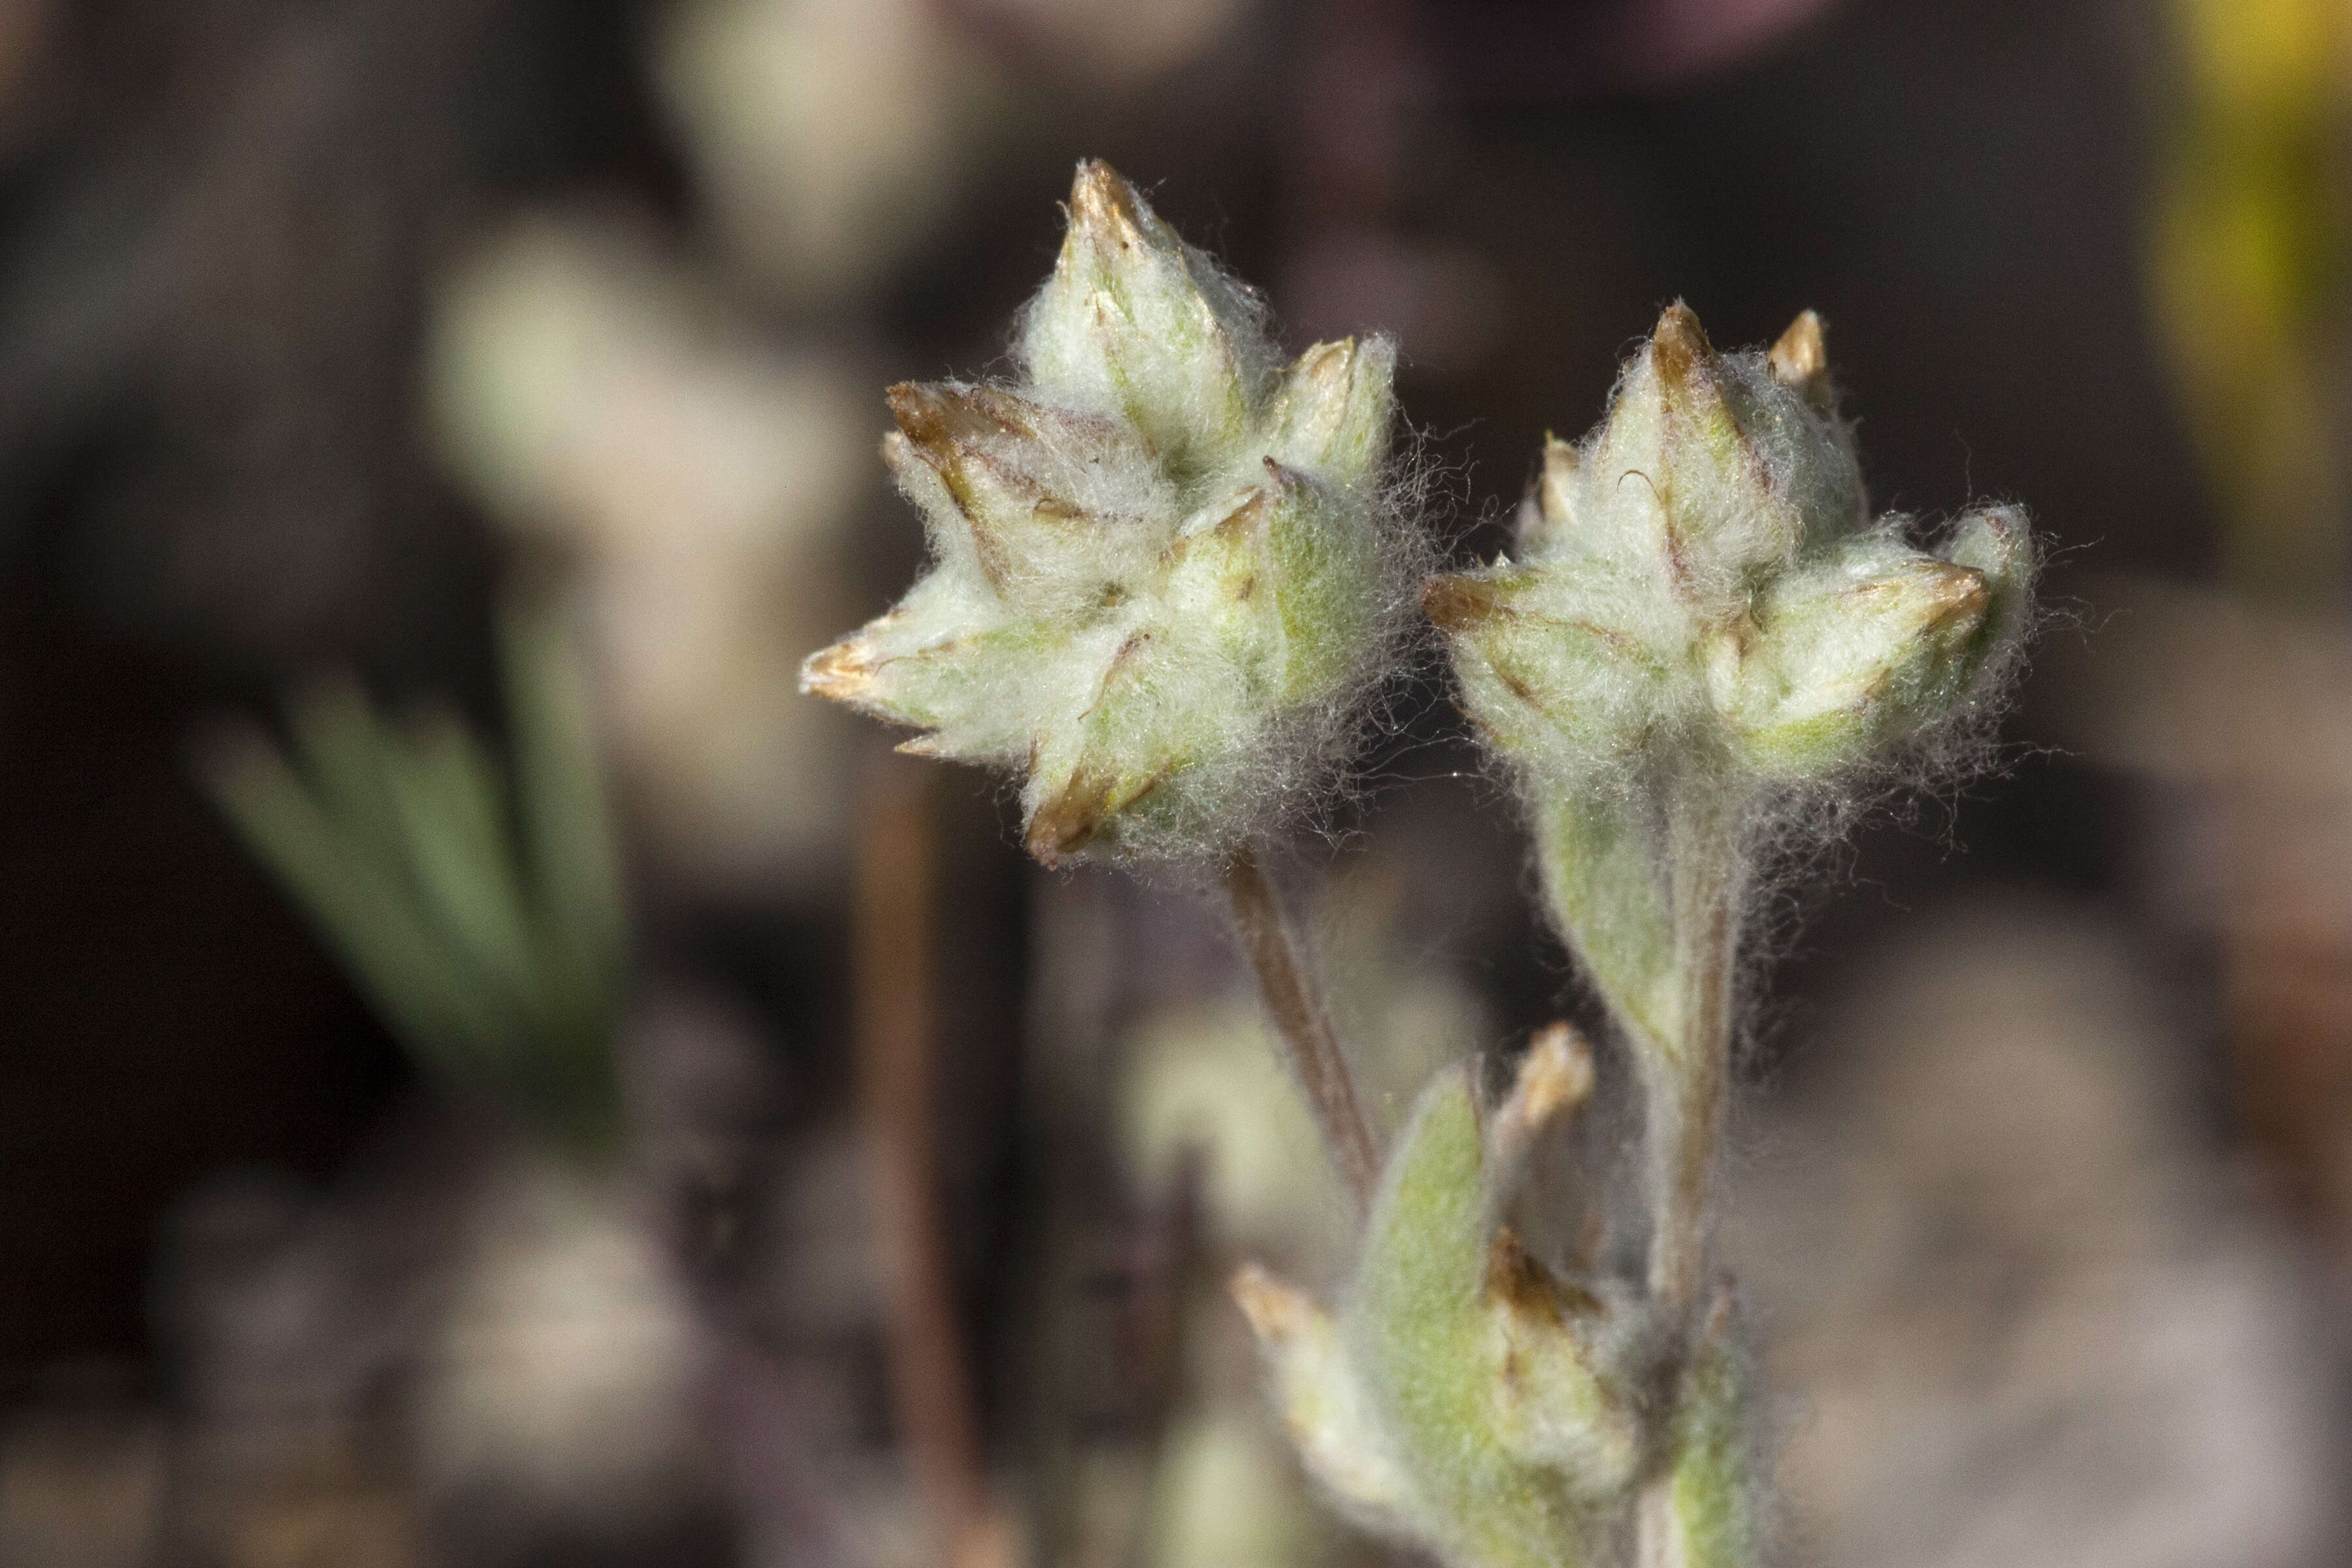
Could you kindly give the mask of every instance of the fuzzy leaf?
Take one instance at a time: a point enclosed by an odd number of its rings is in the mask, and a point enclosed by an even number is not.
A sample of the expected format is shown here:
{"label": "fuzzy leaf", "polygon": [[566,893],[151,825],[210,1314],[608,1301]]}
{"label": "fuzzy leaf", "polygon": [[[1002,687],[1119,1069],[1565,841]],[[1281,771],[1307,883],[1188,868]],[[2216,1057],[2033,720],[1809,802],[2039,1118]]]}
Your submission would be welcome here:
{"label": "fuzzy leaf", "polygon": [[1671,1042],[1676,1024],[1675,955],[1669,867],[1660,824],[1644,793],[1627,785],[1613,790],[1560,791],[1541,801],[1534,825],[1539,870],[1549,906],[1579,964],[1637,1042]]}
{"label": "fuzzy leaf", "polygon": [[[1513,1264],[1498,1270],[1488,1229],[1483,1138],[1465,1069],[1445,1071],[1425,1090],[1394,1153],[1367,1236],[1344,1332],[1422,1498],[1436,1551],[1457,1568],[1531,1568],[1590,1561],[1609,1534],[1631,1472],[1632,1432],[1619,1400],[1605,1394],[1550,1282]],[[1586,1468],[1584,1459],[1614,1449],[1611,1461]]]}
{"label": "fuzzy leaf", "polygon": [[1753,620],[1736,623],[1718,635],[1709,679],[1718,707],[1747,764],[1769,776],[1816,776],[1850,768],[1948,715],[1979,676],[1982,629],[1992,602],[1982,572],[1933,559],[1882,535],[1846,541],[1818,563],[1781,577],[1758,601]]}

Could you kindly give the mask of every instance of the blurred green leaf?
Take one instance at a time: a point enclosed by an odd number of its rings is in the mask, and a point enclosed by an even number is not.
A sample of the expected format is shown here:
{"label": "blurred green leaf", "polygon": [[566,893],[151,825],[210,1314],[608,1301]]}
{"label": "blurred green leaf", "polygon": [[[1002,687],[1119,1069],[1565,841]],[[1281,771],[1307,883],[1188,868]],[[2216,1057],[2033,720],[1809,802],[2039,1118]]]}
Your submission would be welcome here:
{"label": "blurred green leaf", "polygon": [[618,852],[604,791],[585,681],[561,627],[548,616],[511,612],[501,626],[516,787],[465,721],[444,707],[388,722],[349,679],[321,681],[289,702],[287,750],[248,727],[226,737],[201,763],[204,784],[247,845],[304,910],[397,1037],[428,1068],[500,1100],[584,1158],[608,1154],[620,1132],[620,1093],[614,1039],[628,940]]}
{"label": "blurred green leaf", "polygon": [[553,619],[509,610],[499,625],[516,783],[523,831],[523,861],[536,907],[544,916],[553,984],[568,992],[569,1005],[589,1014],[608,1011],[614,1004],[609,986],[623,970],[626,947],[626,920],[619,861],[593,737],[589,693],[574,651]]}

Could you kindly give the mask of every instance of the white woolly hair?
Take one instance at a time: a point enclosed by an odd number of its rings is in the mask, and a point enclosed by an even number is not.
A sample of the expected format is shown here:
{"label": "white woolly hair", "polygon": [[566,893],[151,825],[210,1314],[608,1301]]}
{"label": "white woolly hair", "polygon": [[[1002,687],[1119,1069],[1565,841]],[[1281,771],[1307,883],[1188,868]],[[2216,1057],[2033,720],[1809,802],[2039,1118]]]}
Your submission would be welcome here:
{"label": "white woolly hair", "polygon": [[[1871,518],[1849,420],[1812,406],[1775,378],[1761,350],[1714,354],[1711,364],[1718,388],[1786,514],[1774,520],[1742,514],[1745,493],[1717,494],[1702,486],[1677,489],[1676,505],[1709,510],[1717,551],[1739,570],[1724,584],[1726,607],[1753,592],[1749,571],[1784,552],[1800,569],[1840,542],[1884,543],[1890,554],[1920,552],[1944,560],[1972,521],[2001,517],[2029,543],[2029,556],[2010,580],[2001,624],[1987,627],[1988,648],[1967,689],[1942,713],[1883,748],[1808,778],[1748,776],[1728,758],[1717,759],[1730,788],[1756,797],[1774,843],[1792,827],[1801,839],[1838,833],[1897,791],[1947,789],[1994,763],[1994,735],[2023,668],[2025,649],[2040,628],[2032,598],[2042,554],[2025,508],[2010,502],[1974,506],[1938,530],[1896,511]],[[1596,661],[1580,668],[1592,712],[1628,712],[1630,722],[1583,743],[1554,734],[1549,745],[1518,752],[1487,749],[1529,784],[1619,793],[1645,787],[1657,756],[1700,744],[1706,697],[1699,689],[1661,691],[1638,668]],[[1529,564],[1554,561],[1571,565],[1585,615],[1600,601],[1603,624],[1654,647],[1672,647],[1690,637],[1689,607],[1651,591],[1655,563],[1643,554],[1646,542],[1619,530],[1580,528],[1573,539],[1545,530],[1531,495],[1520,513]],[[1656,485],[1617,453],[1617,414],[1656,374],[1647,345],[1624,362],[1608,400],[1611,414],[1578,446],[1586,505],[1609,503],[1602,492],[1636,479],[1654,500]],[[1626,742],[1626,731],[1646,732],[1647,742]]]}
{"label": "white woolly hair", "polygon": [[[915,748],[1018,773],[1034,850],[1043,815],[1104,755],[1157,767],[1136,791],[1134,769],[1119,773],[1089,837],[1046,861],[1093,859],[1194,876],[1328,804],[1371,721],[1370,692],[1399,666],[1433,552],[1415,523],[1424,485],[1414,443],[1391,443],[1393,343],[1384,336],[1315,348],[1286,365],[1260,295],[1165,226],[1133,192],[1088,164],[1072,197],[1072,229],[1056,270],[1018,316],[1014,378],[900,390],[893,398],[950,401],[960,466],[951,481],[905,436],[885,445],[901,489],[925,515],[931,564],[898,609],[860,634],[874,682],[845,699],[882,716],[930,728]],[[1260,534],[1249,558],[1277,574],[1243,613],[1255,575],[1234,595],[1201,563],[1221,549],[1217,526],[1268,495],[1297,542]],[[894,660],[955,659],[952,681],[932,680]],[[1142,243],[1101,246],[1099,226],[1128,223]],[[981,520],[997,496],[1018,524],[995,529]],[[971,405],[1005,411],[1002,429],[960,412]]]}
{"label": "white woolly hair", "polygon": [[[1225,707],[1213,742],[1186,765],[1180,779],[1116,815],[1078,859],[1102,859],[1189,883],[1213,874],[1241,847],[1324,823],[1347,796],[1353,761],[1385,721],[1374,693],[1399,669],[1423,626],[1418,614],[1418,587],[1433,561],[1433,549],[1413,523],[1420,487],[1410,449],[1385,463],[1379,481],[1356,501],[1376,526],[1376,559],[1368,575],[1372,589],[1357,606],[1363,618],[1353,659],[1309,697],[1264,707],[1203,701],[1207,696],[1245,690],[1252,675],[1211,647],[1190,647],[1163,665],[1151,708],[1132,721],[1139,738],[1157,726],[1199,718],[1204,707]],[[1013,677],[998,699],[1035,724],[1051,713],[1057,692],[1029,688]],[[1034,777],[1022,788],[1024,814],[1037,804]]]}
{"label": "white woolly hair", "polygon": [[[2045,614],[2032,601],[2044,548],[2039,538],[2017,584],[2018,620],[1998,637],[1968,692],[1934,721],[1916,729],[1890,746],[1812,777],[1766,777],[1741,771],[1723,757],[1719,772],[1683,776],[1674,787],[1715,790],[1743,816],[1733,885],[1743,889],[1743,926],[1754,939],[1742,945],[1743,966],[1751,975],[1775,957],[1776,935],[1755,916],[1830,864],[1856,829],[1875,816],[1904,815],[1921,798],[1949,797],[1972,781],[2012,764],[2018,753],[2000,742],[2000,730],[2027,668],[2029,651],[2044,627]],[[1539,798],[1569,788],[1664,813],[1658,751],[1688,753],[1688,725],[1679,723],[1656,750],[1563,763],[1481,748],[1512,786],[1509,792],[1532,829]],[[1870,524],[1870,531],[1909,542],[1926,531],[1916,518],[1889,512]],[[2006,503],[1998,509],[2026,525],[2026,509]],[[1947,541],[1969,519],[1971,511],[1937,531]]]}

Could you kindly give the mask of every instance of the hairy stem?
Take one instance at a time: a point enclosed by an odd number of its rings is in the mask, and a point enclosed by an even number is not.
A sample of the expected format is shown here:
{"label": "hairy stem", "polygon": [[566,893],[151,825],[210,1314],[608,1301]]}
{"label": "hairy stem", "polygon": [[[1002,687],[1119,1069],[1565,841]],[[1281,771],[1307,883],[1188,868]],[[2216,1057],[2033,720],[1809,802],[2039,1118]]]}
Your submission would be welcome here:
{"label": "hairy stem", "polygon": [[1277,893],[1253,848],[1244,847],[1236,854],[1223,874],[1235,929],[1332,1159],[1361,1210],[1368,1213],[1379,1178],[1381,1155],[1358,1097],[1347,1060],[1326,1010],[1302,942],[1285,914]]}
{"label": "hairy stem", "polygon": [[[1669,1375],[1678,1388],[1688,1354],[1709,1239],[1713,1178],[1727,1097],[1743,854],[1738,831],[1743,802],[1706,796],[1675,802],[1669,834],[1675,1038],[1654,1042],[1643,1054],[1646,1070],[1653,1170],[1653,1234],[1648,1279],[1652,1310],[1670,1336]],[[1659,1468],[1643,1484],[1636,1512],[1639,1568],[1687,1568],[1688,1547],[1675,1505],[1675,1457],[1659,1443]],[[1673,1430],[1678,1414],[1670,1400],[1659,1411],[1664,1432]]]}
{"label": "hairy stem", "polygon": [[1686,1560],[1688,1553],[1675,1508],[1675,1479],[1671,1470],[1652,1476],[1644,1485],[1636,1501],[1636,1542],[1635,1568],[1691,1568]]}
{"label": "hairy stem", "polygon": [[1656,1173],[1649,1288],[1657,1310],[1667,1321],[1686,1324],[1700,1289],[1708,1230],[1712,1178],[1728,1084],[1736,929],[1735,852],[1719,834],[1702,832],[1680,837],[1675,874],[1675,963],[1681,1037],[1659,1056],[1651,1074],[1653,1140]]}
{"label": "hairy stem", "polygon": [[934,1560],[959,1568],[1003,1568],[1003,1531],[986,1491],[970,1381],[960,1344],[944,1224],[939,1203],[932,1059],[936,1020],[931,989],[933,850],[927,773],[887,760],[872,769],[861,815],[856,896],[854,989],[861,1118],[874,1177],[877,1252],[885,1289],[887,1368],[897,1426],[940,1544]]}

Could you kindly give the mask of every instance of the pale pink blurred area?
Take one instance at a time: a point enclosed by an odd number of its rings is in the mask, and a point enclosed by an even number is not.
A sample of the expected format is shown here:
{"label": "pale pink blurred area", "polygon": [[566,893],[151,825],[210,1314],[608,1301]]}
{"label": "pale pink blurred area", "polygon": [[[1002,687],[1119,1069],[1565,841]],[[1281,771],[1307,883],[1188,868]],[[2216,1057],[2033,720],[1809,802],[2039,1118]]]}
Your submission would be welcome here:
{"label": "pale pink blurred area", "polygon": [[1528,94],[1564,93],[1585,95],[1633,89],[1651,91],[1718,75],[1777,47],[1835,8],[1840,0],[1438,0],[1424,12],[1439,52],[1480,90]]}
{"label": "pale pink blurred area", "polygon": [[1631,79],[1657,84],[1677,77],[1722,69],[1827,11],[1837,0],[1638,0],[1613,7],[1620,14],[1613,26],[1606,26],[1604,48]]}

